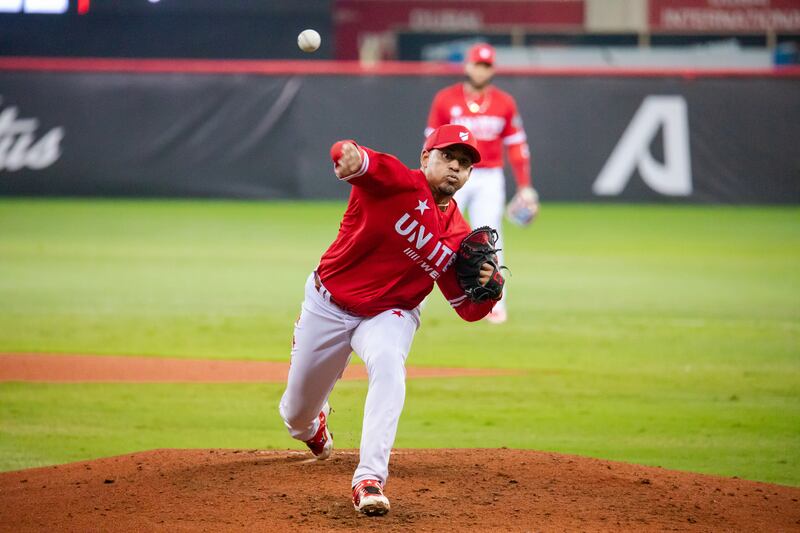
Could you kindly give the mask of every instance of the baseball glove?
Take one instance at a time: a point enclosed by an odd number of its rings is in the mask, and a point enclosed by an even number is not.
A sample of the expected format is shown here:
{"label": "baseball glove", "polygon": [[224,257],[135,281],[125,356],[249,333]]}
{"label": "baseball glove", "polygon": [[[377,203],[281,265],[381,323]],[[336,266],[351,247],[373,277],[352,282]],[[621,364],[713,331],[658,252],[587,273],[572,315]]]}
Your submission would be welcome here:
{"label": "baseball glove", "polygon": [[535,219],[539,211],[539,201],[537,192],[530,186],[519,189],[507,206],[506,214],[509,220],[519,226],[527,226]]}
{"label": "baseball glove", "polygon": [[[487,226],[483,226],[474,230],[463,239],[459,248],[455,264],[456,275],[462,288],[470,299],[475,302],[480,302],[492,299],[496,300],[501,297],[505,281],[500,271],[506,267],[498,265],[495,244],[498,238],[497,231]],[[487,285],[481,285],[479,280],[481,267],[488,263],[494,268]]]}

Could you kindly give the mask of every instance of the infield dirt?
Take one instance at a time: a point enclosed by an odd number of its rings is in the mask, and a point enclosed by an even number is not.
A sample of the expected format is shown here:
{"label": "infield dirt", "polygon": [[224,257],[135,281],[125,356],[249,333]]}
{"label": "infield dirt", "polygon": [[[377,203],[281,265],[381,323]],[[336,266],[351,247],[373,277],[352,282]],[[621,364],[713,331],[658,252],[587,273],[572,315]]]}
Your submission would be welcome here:
{"label": "infield dirt", "polygon": [[[286,362],[218,360],[155,357],[31,354],[18,353],[12,354],[0,353],[0,381],[49,382],[81,382],[85,383],[98,382],[183,383],[286,382],[289,366]],[[407,368],[407,378],[423,378],[502,375],[513,372],[495,369],[444,368],[440,367],[411,367]],[[349,365],[342,376],[342,380],[365,380],[367,376],[365,367],[360,365]]]}
{"label": "infield dirt", "polygon": [[416,450],[400,449],[392,453],[392,477],[385,489],[393,508],[387,516],[371,518],[357,514],[350,503],[350,477],[358,459],[354,450],[338,450],[329,462],[310,461],[308,452],[244,450],[157,450],[90,461],[0,474],[0,529],[12,531],[244,531],[622,531],[800,531],[800,488],[718,477],[542,452],[504,449]]}

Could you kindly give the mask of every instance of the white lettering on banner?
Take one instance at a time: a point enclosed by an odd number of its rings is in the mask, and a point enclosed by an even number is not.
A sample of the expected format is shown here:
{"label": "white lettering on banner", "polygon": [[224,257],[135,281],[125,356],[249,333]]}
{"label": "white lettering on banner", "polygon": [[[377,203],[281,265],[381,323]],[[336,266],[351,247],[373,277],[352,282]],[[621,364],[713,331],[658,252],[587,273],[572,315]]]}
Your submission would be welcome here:
{"label": "white lettering on banner", "polygon": [[709,4],[715,7],[743,7],[752,6],[765,7],[769,7],[770,3],[770,0],[708,0]]}
{"label": "white lettering on banner", "polygon": [[18,119],[18,107],[10,106],[0,111],[0,170],[16,171],[26,167],[36,170],[46,168],[58,160],[61,154],[60,143],[64,136],[64,127],[56,127],[52,129],[35,142],[35,134],[38,127],[38,119]]}
{"label": "white lettering on banner", "polygon": [[800,29],[800,9],[725,9],[703,8],[665,8],[660,13],[660,26],[665,29],[696,30],[771,30],[792,31]]}
{"label": "white lettering on banner", "polygon": [[412,9],[409,14],[409,27],[413,30],[477,30],[483,27],[483,17],[481,11],[469,10],[445,9],[440,10],[426,9]]}
{"label": "white lettering on banner", "polygon": [[[671,196],[689,196],[692,191],[692,183],[687,104],[683,96],[648,96],[644,100],[593,185],[593,190],[596,195],[611,196],[621,194],[636,168],[646,184],[658,193]],[[657,162],[650,153],[650,144],[663,125],[664,164]]]}

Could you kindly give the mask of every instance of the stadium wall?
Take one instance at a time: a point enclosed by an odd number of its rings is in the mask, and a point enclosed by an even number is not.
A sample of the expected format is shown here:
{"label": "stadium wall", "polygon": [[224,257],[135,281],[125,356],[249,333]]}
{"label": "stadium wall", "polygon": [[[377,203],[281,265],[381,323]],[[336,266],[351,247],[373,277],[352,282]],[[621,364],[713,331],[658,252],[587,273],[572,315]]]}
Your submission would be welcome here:
{"label": "stadium wall", "polygon": [[[344,199],[350,190],[333,177],[327,149],[336,139],[349,138],[379,150],[393,153],[410,166],[417,165],[429,105],[437,89],[461,79],[458,66],[395,63],[369,68],[348,62],[304,61],[296,62],[42,59],[0,58],[0,196],[101,196],[289,199],[294,198]],[[694,202],[699,203],[800,203],[800,70],[752,71],[628,71],[539,69],[498,71],[497,85],[515,95],[530,140],[535,184],[545,200]]]}

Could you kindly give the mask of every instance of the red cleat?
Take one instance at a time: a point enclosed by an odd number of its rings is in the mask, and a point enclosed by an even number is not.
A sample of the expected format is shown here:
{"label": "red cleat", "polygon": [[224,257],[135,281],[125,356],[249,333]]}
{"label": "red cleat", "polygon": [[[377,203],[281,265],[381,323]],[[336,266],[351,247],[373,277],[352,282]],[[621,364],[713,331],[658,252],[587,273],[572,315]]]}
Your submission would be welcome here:
{"label": "red cleat", "polygon": [[319,415],[320,425],[315,435],[309,440],[305,442],[317,460],[324,460],[330,457],[333,450],[333,441],[332,434],[329,430],[327,424],[327,417],[330,412],[330,407],[327,401]]}
{"label": "red cleat", "polygon": [[353,503],[355,510],[370,516],[380,516],[389,512],[390,508],[390,504],[388,499],[383,493],[382,487],[379,481],[374,479],[368,479],[358,482],[353,489]]}

